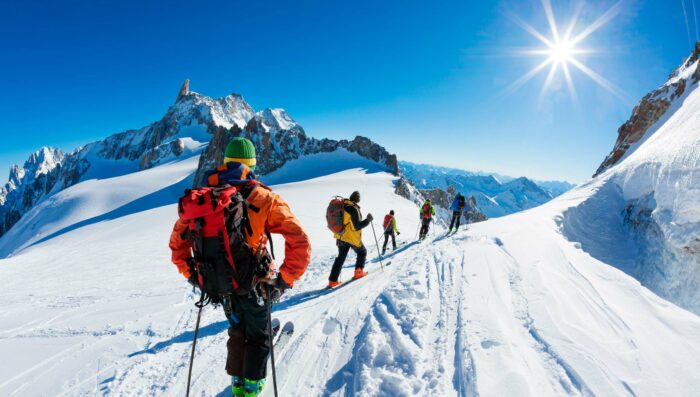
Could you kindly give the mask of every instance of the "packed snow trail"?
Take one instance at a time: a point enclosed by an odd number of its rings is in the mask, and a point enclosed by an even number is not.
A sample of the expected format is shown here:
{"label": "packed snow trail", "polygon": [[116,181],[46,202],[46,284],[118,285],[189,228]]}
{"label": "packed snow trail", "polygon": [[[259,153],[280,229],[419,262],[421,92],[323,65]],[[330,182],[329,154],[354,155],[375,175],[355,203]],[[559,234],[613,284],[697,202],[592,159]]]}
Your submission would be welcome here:
{"label": "packed snow trail", "polygon": [[[418,225],[417,207],[393,193],[393,175],[350,170],[337,174],[274,187],[288,202],[307,229],[313,243],[313,259],[306,274],[275,308],[276,319],[295,322],[294,336],[277,355],[279,388],[283,396],[611,396],[692,396],[700,387],[700,318],[659,298],[624,273],[593,258],[561,235],[562,211],[580,204],[598,188],[594,183],[534,210],[472,226],[448,238],[441,231],[420,244],[409,240]],[[176,213],[175,204],[162,206],[139,205],[133,213],[99,217],[56,235],[0,262],[2,312],[0,316],[0,354],[13,358],[0,364],[0,395],[103,396],[183,396],[198,299],[170,263],[167,241]],[[394,208],[405,245],[386,255],[392,264],[381,270],[370,229],[363,236],[369,251],[368,276],[331,291],[324,289],[336,249],[322,214],[331,195],[348,193],[356,188],[363,193],[362,211],[379,217]],[[230,396],[230,380],[224,371],[227,322],[220,311],[207,306],[203,314],[193,373],[194,396]],[[116,189],[135,178],[112,179],[92,182]],[[76,185],[64,194],[86,200],[90,191]],[[187,179],[193,170],[174,162],[169,169]],[[351,253],[340,279],[346,281],[351,277],[354,257]],[[159,177],[161,171],[140,173],[142,178]]]}

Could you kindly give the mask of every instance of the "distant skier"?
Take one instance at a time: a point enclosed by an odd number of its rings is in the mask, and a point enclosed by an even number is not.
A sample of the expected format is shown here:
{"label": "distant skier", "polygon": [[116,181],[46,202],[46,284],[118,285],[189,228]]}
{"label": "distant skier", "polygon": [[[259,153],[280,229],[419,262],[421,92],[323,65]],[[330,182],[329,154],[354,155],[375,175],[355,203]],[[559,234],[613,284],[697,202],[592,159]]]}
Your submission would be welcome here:
{"label": "distant skier", "polygon": [[360,199],[360,193],[356,191],[351,194],[349,199],[343,201],[343,220],[344,230],[340,233],[335,233],[334,235],[338,249],[338,255],[333,264],[329,278],[328,288],[334,288],[341,284],[338,280],[343,265],[350,249],[354,251],[357,256],[355,267],[354,279],[358,279],[367,275],[364,269],[367,253],[362,241],[362,229],[369,225],[373,221],[373,217],[370,213],[363,221],[359,205]]}
{"label": "distant skier", "polygon": [[462,217],[466,204],[466,200],[464,196],[459,192],[453,201],[453,202],[450,208],[453,212],[453,214],[450,225],[449,229],[448,234],[452,232],[453,226],[455,226],[455,232],[459,229],[461,217]]}
{"label": "distant skier", "polygon": [[384,232],[384,238],[385,238],[382,251],[382,255],[386,254],[385,253],[389,239],[390,237],[392,241],[393,249],[396,250],[397,246],[395,237],[401,233],[397,229],[394,210],[390,210],[389,214],[386,215],[383,222]]}
{"label": "distant skier", "polygon": [[427,199],[420,209],[421,228],[419,234],[419,240],[423,240],[428,233],[430,225],[432,219],[435,214],[435,210],[432,204],[430,199]]}
{"label": "distant skier", "polygon": [[[180,218],[176,223],[170,238],[173,262],[184,277],[192,284],[200,288],[211,301],[222,305],[230,324],[228,331],[226,371],[232,377],[232,396],[259,396],[265,383],[267,365],[271,347],[268,325],[269,317],[269,299],[275,300],[304,274],[310,260],[310,242],[302,226],[283,199],[255,179],[256,155],[252,142],[244,138],[234,138],[227,146],[223,165],[205,174],[205,188],[188,190],[179,205]],[[275,265],[266,247],[270,233],[281,234],[285,240],[285,258],[276,276],[274,272]]]}

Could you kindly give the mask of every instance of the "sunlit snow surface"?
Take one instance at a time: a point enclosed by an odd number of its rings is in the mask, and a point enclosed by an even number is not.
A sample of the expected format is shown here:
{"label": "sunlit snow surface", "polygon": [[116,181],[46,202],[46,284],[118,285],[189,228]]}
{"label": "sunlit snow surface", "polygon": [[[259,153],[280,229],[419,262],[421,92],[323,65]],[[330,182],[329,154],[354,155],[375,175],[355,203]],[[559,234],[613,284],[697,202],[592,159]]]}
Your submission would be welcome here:
{"label": "sunlit snow surface", "polygon": [[[277,352],[279,387],[283,396],[539,396],[580,395],[693,396],[700,388],[700,318],[657,297],[623,272],[596,259],[562,235],[564,212],[596,194],[601,184],[587,184],[537,209],[475,225],[447,239],[439,229],[420,245],[413,242],[418,220],[416,206],[393,193],[393,175],[355,167],[328,175],[272,187],[288,201],[312,238],[313,260],[306,274],[275,309],[275,317],[295,322],[297,332],[284,350]],[[35,221],[50,238],[33,238],[29,247],[0,262],[1,300],[0,324],[0,395],[33,396],[47,395],[183,396],[197,299],[170,262],[167,242],[176,214],[175,200],[196,168],[196,157],[121,177],[84,182],[67,191],[52,209],[36,214]],[[380,267],[370,228],[362,236],[370,250],[369,277],[330,292],[324,290],[335,250],[334,241],[325,227],[324,208],[332,194],[347,195],[354,190],[362,192],[362,210],[374,213],[378,225],[387,210],[396,210],[402,247],[386,256],[384,271]],[[226,327],[221,311],[208,307],[204,311],[193,376],[194,396],[230,396],[229,380],[224,371]],[[288,164],[289,169],[312,170],[331,160],[315,157]],[[352,275],[352,253],[340,278],[346,282]],[[283,245],[278,239],[275,248],[281,262]],[[301,179],[278,173],[280,181]],[[345,153],[337,161],[348,161]]]}

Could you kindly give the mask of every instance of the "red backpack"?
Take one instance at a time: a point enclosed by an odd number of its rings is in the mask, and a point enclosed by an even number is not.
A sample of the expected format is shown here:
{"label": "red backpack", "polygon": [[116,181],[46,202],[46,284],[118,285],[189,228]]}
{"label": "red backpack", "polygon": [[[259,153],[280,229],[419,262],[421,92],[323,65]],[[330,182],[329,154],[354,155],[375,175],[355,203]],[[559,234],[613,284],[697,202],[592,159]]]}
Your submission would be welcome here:
{"label": "red backpack", "polygon": [[422,208],[423,214],[423,218],[426,219],[430,219],[432,215],[431,212],[431,208],[432,208],[430,204],[425,203]]}
{"label": "red backpack", "polygon": [[271,260],[266,247],[266,241],[264,237],[258,251],[259,255],[255,255],[255,250],[248,244],[246,236],[250,236],[252,232],[248,216],[248,210],[258,212],[258,208],[248,203],[246,199],[259,184],[242,186],[204,187],[186,190],[184,196],[180,198],[178,207],[180,219],[188,224],[186,236],[192,247],[200,289],[215,303],[220,303],[223,297],[230,294],[243,294],[252,290],[257,276],[264,276],[268,273]]}
{"label": "red backpack", "polygon": [[389,214],[387,214],[384,219],[383,224],[384,229],[385,231],[390,230],[391,226],[391,222],[393,218],[393,216]]}
{"label": "red backpack", "polygon": [[339,196],[335,196],[328,205],[326,213],[327,226],[333,233],[342,234],[345,228],[345,225],[343,221],[345,202],[343,198]]}

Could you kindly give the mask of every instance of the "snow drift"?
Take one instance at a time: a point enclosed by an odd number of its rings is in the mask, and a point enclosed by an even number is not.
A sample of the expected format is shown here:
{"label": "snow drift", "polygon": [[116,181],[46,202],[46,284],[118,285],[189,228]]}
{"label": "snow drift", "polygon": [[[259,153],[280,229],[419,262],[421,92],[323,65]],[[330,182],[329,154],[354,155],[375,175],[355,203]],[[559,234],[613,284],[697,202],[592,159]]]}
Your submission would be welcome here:
{"label": "snow drift", "polygon": [[[573,241],[579,241],[590,254],[606,262],[617,266],[636,278],[658,294],[696,313],[700,313],[700,128],[700,91],[698,87],[698,58],[699,47],[672,75],[670,80],[643,100],[667,101],[665,113],[631,144],[617,164],[601,174],[590,184],[600,187],[586,203],[565,212],[564,233]],[[569,225],[576,223],[582,224],[574,230]],[[590,233],[599,228],[601,233]],[[591,204],[597,201],[603,205]]]}

